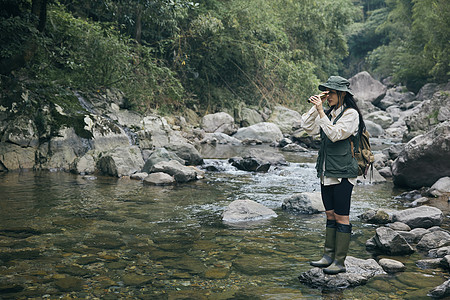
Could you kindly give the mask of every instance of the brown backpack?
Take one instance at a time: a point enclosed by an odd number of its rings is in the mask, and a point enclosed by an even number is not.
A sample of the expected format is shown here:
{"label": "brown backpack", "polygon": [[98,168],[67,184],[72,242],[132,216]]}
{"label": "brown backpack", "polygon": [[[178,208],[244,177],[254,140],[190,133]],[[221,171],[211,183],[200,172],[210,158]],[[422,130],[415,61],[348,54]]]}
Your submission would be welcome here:
{"label": "brown backpack", "polygon": [[364,129],[361,135],[358,135],[358,137],[353,137],[356,141],[356,149],[354,146],[353,139],[350,139],[351,146],[352,150],[352,156],[355,157],[358,163],[358,176],[364,175],[363,176],[365,179],[369,169],[371,169],[371,177],[373,177],[373,172],[374,156],[371,149],[369,138],[369,133]]}

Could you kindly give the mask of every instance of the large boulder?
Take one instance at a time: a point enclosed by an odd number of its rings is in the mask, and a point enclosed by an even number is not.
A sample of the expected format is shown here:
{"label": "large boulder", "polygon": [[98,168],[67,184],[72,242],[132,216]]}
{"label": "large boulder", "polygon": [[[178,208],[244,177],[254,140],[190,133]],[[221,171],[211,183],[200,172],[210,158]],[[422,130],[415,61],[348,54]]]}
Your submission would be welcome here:
{"label": "large boulder", "polygon": [[273,123],[277,125],[283,133],[287,134],[291,134],[292,133],[295,126],[297,124],[301,121],[301,114],[296,111],[287,108],[282,106],[276,106],[273,110],[273,111],[268,121]]}
{"label": "large boulder", "polygon": [[176,155],[175,153],[171,152],[164,148],[157,148],[159,149],[155,149],[146,161],[142,170],[144,172],[149,173],[152,166],[162,161],[166,161],[175,160],[184,165],[185,161]]}
{"label": "large boulder", "polygon": [[444,216],[441,210],[437,208],[423,205],[419,207],[411,208],[397,212],[393,216],[393,221],[401,222],[406,224],[412,228],[428,228],[441,225],[444,219]]}
{"label": "large boulder", "polygon": [[222,221],[229,223],[237,223],[246,222],[259,221],[275,217],[277,217],[277,215],[273,210],[268,208],[263,205],[251,200],[236,200],[231,203],[228,206],[225,210],[222,215]]}
{"label": "large boulder", "polygon": [[450,193],[450,177],[448,176],[440,178],[437,182],[435,182],[431,187],[429,192],[434,196],[440,196],[444,194]]}
{"label": "large boulder", "polygon": [[393,180],[395,185],[413,188],[419,188],[423,186],[430,186],[436,182],[439,178],[446,176],[450,176],[450,161],[449,157],[450,149],[450,121],[445,121],[437,126],[432,130],[423,135],[420,135],[411,140],[405,145],[405,149],[399,155],[392,165]]}
{"label": "large boulder", "polygon": [[245,140],[259,140],[265,143],[271,143],[280,141],[283,137],[283,133],[275,123],[263,122],[248,127],[240,128],[234,135],[234,137],[242,141]]}
{"label": "large boulder", "polygon": [[287,163],[283,155],[281,154],[270,151],[259,149],[251,149],[248,154],[242,157],[233,157],[228,160],[232,165],[240,170],[254,172],[267,172],[272,165],[286,165]]}
{"label": "large boulder", "polygon": [[230,135],[236,132],[236,127],[234,123],[234,118],[228,114],[224,112],[217,112],[219,113],[205,115],[202,119],[201,123],[204,130],[208,133],[219,132],[224,133]]}
{"label": "large boulder", "polygon": [[323,212],[325,211],[320,193],[316,192],[316,193],[303,192],[305,193],[299,193],[292,196],[284,200],[282,204],[282,209],[293,211],[297,213],[308,214],[313,214]]}
{"label": "large boulder", "polygon": [[388,113],[381,111],[376,111],[378,112],[373,112],[365,116],[365,120],[370,120],[379,125],[384,129],[386,129],[393,123],[393,119],[392,118]]}
{"label": "large boulder", "polygon": [[141,170],[144,164],[140,149],[136,146],[130,146],[128,147],[118,147],[105,153],[103,153],[97,162],[97,169],[103,174],[117,177],[128,176]]}
{"label": "large boulder", "polygon": [[377,246],[377,249],[382,252],[391,255],[399,255],[410,254],[414,252],[413,248],[411,246],[399,233],[387,227],[380,227],[376,229],[376,234],[374,240]]}
{"label": "large boulder", "polygon": [[264,122],[264,120],[262,116],[259,112],[254,109],[243,107],[240,113],[240,122],[241,126],[250,126],[259,123]]}
{"label": "large boulder", "polygon": [[5,142],[14,144],[18,145],[22,147],[37,147],[39,144],[39,134],[35,124],[30,118],[30,116],[26,116],[22,115],[15,118],[15,120],[6,124],[6,128],[4,128],[3,136],[1,136],[1,142]]}
{"label": "large boulder", "polygon": [[150,170],[151,173],[155,173],[160,172],[166,173],[174,177],[176,181],[182,183],[192,181],[197,179],[197,174],[193,168],[188,167],[181,164],[175,160],[169,161],[162,161],[154,165]]}
{"label": "large boulder", "polygon": [[24,148],[18,145],[7,143],[0,143],[0,171],[7,171],[25,169],[32,169],[35,165],[36,149],[32,147],[28,147]]}
{"label": "large boulder", "polygon": [[152,173],[143,179],[143,183],[147,185],[168,185],[172,184],[176,182],[173,176],[170,175],[166,173],[160,172],[155,172],[157,173]]}
{"label": "large boulder", "polygon": [[350,83],[350,87],[355,97],[359,101],[366,102],[370,102],[375,105],[385,96],[387,90],[386,86],[377,80],[375,80],[368,72],[364,71],[355,75],[349,79]]}
{"label": "large boulder", "polygon": [[450,234],[447,232],[442,230],[438,230],[436,231],[430,232],[424,235],[421,239],[417,245],[417,249],[428,252],[430,250],[439,248],[450,245]]}
{"label": "large boulder", "polygon": [[450,90],[446,91],[440,91],[435,93],[431,99],[425,100],[421,103],[421,109],[415,113],[408,116],[405,119],[406,126],[408,127],[409,132],[407,137],[413,137],[425,133],[438,124],[450,120]]}
{"label": "large boulder", "polygon": [[308,271],[301,273],[299,280],[303,283],[314,288],[329,289],[342,289],[355,286],[364,285],[370,279],[378,275],[386,275],[386,273],[378,263],[373,259],[369,259],[365,260],[356,258],[348,255],[345,261],[346,272],[335,275],[326,275],[321,268],[313,268]]}
{"label": "large boulder", "polygon": [[166,148],[170,151],[174,152],[177,156],[184,160],[186,165],[199,165],[203,164],[203,159],[201,155],[197,149],[192,145],[187,143],[172,143],[174,144],[170,144],[166,145]]}
{"label": "large boulder", "polygon": [[450,296],[450,279],[440,285],[436,287],[431,290],[430,291],[428,295],[436,299],[439,299],[444,298]]}
{"label": "large boulder", "polygon": [[91,148],[97,151],[106,151],[114,149],[118,147],[123,147],[130,146],[132,143],[126,132],[112,120],[105,118],[101,116],[90,114],[92,115],[86,115],[84,119],[85,125],[84,129],[92,134],[92,139],[90,140]]}

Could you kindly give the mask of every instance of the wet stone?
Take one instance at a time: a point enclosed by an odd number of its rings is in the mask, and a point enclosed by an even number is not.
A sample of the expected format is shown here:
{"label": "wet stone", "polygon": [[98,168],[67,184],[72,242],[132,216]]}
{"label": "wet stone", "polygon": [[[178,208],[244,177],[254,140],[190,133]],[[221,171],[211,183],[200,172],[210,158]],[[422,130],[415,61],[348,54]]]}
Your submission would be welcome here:
{"label": "wet stone", "polygon": [[82,289],[83,285],[85,282],[81,279],[74,277],[69,276],[64,278],[58,279],[55,283],[56,286],[59,290],[64,291],[78,291]]}
{"label": "wet stone", "polygon": [[65,266],[60,268],[59,272],[75,276],[85,276],[90,274],[90,272],[89,271],[77,266]]}
{"label": "wet stone", "polygon": [[250,275],[256,275],[269,274],[286,268],[287,263],[276,257],[265,257],[253,255],[242,255],[236,259],[233,263],[233,267],[234,267],[240,272]]}
{"label": "wet stone", "polygon": [[87,265],[98,262],[97,257],[93,256],[85,256],[87,257],[82,257],[77,259],[76,262],[78,264],[83,265]]}
{"label": "wet stone", "polygon": [[223,279],[227,278],[230,272],[230,270],[226,268],[222,268],[215,267],[208,269],[205,273],[205,278],[210,279]]}
{"label": "wet stone", "polygon": [[309,286],[324,289],[339,289],[357,286],[365,284],[370,279],[378,275],[385,275],[386,273],[378,263],[373,259],[369,259],[365,260],[356,258],[351,256],[346,257],[345,264],[347,271],[344,273],[340,273],[336,275],[326,275],[321,268],[313,268],[306,272],[303,272],[299,277],[299,281]]}
{"label": "wet stone", "polygon": [[100,235],[84,241],[84,243],[86,246],[103,249],[117,249],[123,246],[125,246],[125,244],[119,237],[115,236],[104,235]]}
{"label": "wet stone", "polygon": [[140,286],[148,283],[151,282],[152,278],[149,276],[142,275],[136,274],[125,274],[122,278],[122,280],[125,285],[134,286]]}
{"label": "wet stone", "polygon": [[22,292],[20,291],[24,290],[24,287],[20,285],[12,283],[0,283],[0,295],[4,294]]}
{"label": "wet stone", "polygon": [[128,263],[121,261],[117,261],[119,262],[111,262],[106,264],[106,267],[109,269],[122,269],[126,268],[127,264]]}

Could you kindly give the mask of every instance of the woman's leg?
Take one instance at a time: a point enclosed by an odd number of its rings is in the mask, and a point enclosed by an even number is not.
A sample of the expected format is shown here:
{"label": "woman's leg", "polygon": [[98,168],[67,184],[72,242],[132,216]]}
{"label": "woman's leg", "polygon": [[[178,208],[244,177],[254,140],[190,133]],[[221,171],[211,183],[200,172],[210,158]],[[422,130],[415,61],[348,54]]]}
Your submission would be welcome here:
{"label": "woman's leg", "polygon": [[310,262],[311,265],[317,267],[327,267],[331,265],[334,260],[335,254],[335,247],[336,227],[336,223],[334,211],[333,206],[333,196],[332,187],[322,185],[321,188],[322,201],[326,210],[326,218],[327,216],[325,235],[325,241],[323,251],[323,255],[321,259],[317,261]]}
{"label": "woman's leg", "polygon": [[348,252],[352,226],[349,221],[349,216],[352,190],[354,186],[346,179],[342,179],[341,183],[335,186],[333,190],[334,208],[334,215],[336,222],[335,254],[335,258],[332,264],[324,270],[324,273],[329,274],[336,274],[346,271],[345,264],[344,262]]}

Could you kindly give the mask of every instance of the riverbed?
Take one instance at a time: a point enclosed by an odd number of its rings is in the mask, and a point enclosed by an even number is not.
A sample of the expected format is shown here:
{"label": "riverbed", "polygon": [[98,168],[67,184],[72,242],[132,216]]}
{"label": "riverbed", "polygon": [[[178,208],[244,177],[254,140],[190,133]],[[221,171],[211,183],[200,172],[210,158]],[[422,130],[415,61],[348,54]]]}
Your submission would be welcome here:
{"label": "riverbed", "polygon": [[[375,299],[425,299],[429,290],[445,281],[448,274],[439,269],[420,270],[414,263],[424,257],[419,253],[393,258],[403,262],[407,268],[405,272],[373,278],[364,286],[337,291],[324,291],[310,288],[300,283],[297,278],[300,273],[309,269],[309,260],[319,258],[323,244],[324,214],[298,215],[281,209],[282,201],[295,193],[318,191],[319,187],[314,167],[314,154],[285,154],[288,166],[272,166],[268,173],[253,173],[236,170],[223,158],[205,159],[205,165],[214,165],[219,171],[206,171],[205,178],[195,182],[162,187],[146,186],[141,181],[98,176],[84,176],[61,172],[18,172],[0,173],[0,299],[57,299],[64,297],[94,299]],[[371,208],[404,209],[403,204],[393,197],[403,192],[389,181],[381,184],[355,186],[350,218],[354,228],[349,255],[364,259],[373,257],[365,248],[366,241],[374,235],[376,225],[361,223],[357,216]],[[237,199],[251,199],[275,210],[278,216],[263,222],[238,226],[223,224],[220,216],[228,204]],[[437,203],[445,212],[446,220],[442,227],[448,229],[448,203]]]}

